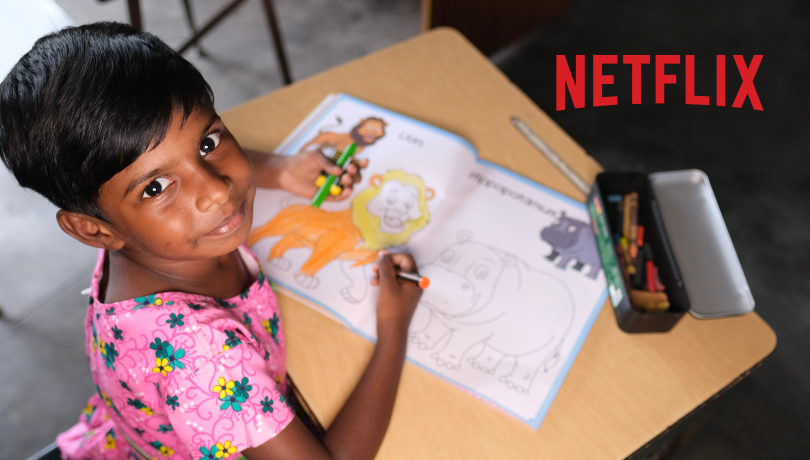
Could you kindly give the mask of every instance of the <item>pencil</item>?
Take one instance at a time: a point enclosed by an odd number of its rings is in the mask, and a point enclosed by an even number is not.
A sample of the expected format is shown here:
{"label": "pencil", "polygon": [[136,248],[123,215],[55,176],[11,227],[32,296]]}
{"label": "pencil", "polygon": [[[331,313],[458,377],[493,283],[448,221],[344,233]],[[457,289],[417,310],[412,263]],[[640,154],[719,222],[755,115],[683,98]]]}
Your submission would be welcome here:
{"label": "pencil", "polygon": [[637,236],[638,238],[638,207],[639,209],[638,193],[633,192],[628,195],[630,199],[629,233],[628,237],[630,249],[629,251],[632,263],[634,263],[638,253]]}

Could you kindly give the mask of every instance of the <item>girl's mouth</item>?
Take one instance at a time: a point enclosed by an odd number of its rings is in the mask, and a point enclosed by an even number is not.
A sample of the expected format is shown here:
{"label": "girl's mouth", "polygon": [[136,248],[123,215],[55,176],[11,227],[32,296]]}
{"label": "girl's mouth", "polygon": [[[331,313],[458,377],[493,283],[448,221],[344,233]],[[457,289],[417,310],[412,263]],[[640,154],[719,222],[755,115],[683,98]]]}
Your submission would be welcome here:
{"label": "girl's mouth", "polygon": [[221,236],[232,232],[239,228],[243,222],[244,218],[245,205],[245,201],[243,200],[239,207],[235,211],[233,214],[223,220],[215,229],[208,233],[208,236]]}

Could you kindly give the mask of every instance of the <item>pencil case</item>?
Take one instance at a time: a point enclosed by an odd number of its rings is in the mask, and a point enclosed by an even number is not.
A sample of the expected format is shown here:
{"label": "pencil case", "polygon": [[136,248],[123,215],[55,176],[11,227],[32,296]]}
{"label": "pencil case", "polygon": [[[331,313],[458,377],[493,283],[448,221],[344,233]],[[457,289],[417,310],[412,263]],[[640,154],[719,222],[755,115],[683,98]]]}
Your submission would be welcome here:
{"label": "pencil case", "polygon": [[[754,310],[754,301],[706,174],[698,169],[655,173],[648,176],[634,172],[606,172],[598,175],[587,201],[599,252],[608,287],[608,292],[619,327],[627,333],[664,332],[671,330],[683,315],[688,312],[698,318],[712,318],[743,314]],[[632,192],[638,193],[638,222],[644,226],[644,240],[651,248],[657,271],[670,305],[666,311],[648,313],[631,306],[628,279],[619,266],[619,255],[616,249],[615,238],[621,224],[612,216],[607,197],[614,195],[626,195]]]}

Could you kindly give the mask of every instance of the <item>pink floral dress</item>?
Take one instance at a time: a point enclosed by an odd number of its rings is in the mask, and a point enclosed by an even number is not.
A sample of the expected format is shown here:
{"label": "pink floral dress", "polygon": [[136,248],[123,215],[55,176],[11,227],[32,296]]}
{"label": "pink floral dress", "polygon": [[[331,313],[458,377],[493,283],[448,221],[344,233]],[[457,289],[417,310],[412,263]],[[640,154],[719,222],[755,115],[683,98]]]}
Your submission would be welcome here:
{"label": "pink floral dress", "polygon": [[56,438],[65,459],[161,459],[208,459],[237,458],[242,450],[262,444],[277,434],[293,420],[293,413],[285,398],[285,346],[276,298],[254,255],[243,246],[238,249],[246,265],[257,279],[246,291],[233,298],[220,299],[179,292],[167,292],[104,305],[98,301],[99,283],[103,272],[105,251],[101,250],[92,280],[89,309],[86,320],[86,349],[97,391],[90,399],[76,426]]}

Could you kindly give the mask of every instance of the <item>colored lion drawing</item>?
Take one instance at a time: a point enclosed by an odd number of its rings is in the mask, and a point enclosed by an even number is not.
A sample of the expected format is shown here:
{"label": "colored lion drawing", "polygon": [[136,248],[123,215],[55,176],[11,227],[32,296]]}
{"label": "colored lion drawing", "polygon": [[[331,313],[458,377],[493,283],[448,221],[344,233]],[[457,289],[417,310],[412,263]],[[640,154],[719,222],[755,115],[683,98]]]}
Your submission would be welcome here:
{"label": "colored lion drawing", "polygon": [[383,175],[376,175],[371,178],[369,186],[355,197],[349,209],[333,212],[323,210],[307,205],[294,205],[283,210],[267,223],[255,229],[247,239],[247,245],[252,246],[262,239],[270,237],[283,237],[272,246],[267,260],[276,268],[285,271],[291,268],[291,262],[283,257],[289,249],[305,247],[313,252],[300,268],[295,280],[304,288],[315,289],[320,284],[316,273],[335,259],[352,263],[340,267],[351,283],[342,289],[341,293],[347,301],[357,303],[365,296],[367,286],[365,270],[360,270],[359,278],[356,270],[347,269],[366,265],[376,260],[378,252],[383,248],[405,244],[413,233],[425,227],[431,218],[426,203],[434,197],[433,189],[426,187],[420,177],[397,170],[392,170]]}
{"label": "colored lion drawing", "polygon": [[427,204],[434,196],[433,189],[425,187],[419,176],[398,170],[388,171],[384,176],[375,175],[371,180],[371,186],[357,195],[352,204],[351,211],[351,219],[363,238],[366,248],[377,250],[405,244],[412,233],[421,229],[429,222],[430,217]]}

